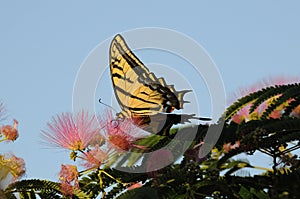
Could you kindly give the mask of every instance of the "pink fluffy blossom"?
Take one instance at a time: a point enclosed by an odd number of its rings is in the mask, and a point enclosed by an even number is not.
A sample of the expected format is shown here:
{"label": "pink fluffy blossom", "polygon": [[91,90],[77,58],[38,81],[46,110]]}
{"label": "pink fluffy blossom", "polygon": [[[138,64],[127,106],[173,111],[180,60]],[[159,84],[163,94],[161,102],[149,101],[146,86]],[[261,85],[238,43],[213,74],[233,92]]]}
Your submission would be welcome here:
{"label": "pink fluffy blossom", "polygon": [[89,144],[93,137],[100,133],[99,126],[97,121],[95,117],[91,116],[87,113],[82,111],[76,114],[75,116],[70,113],[64,113],[60,116],[53,117],[52,122],[48,124],[47,130],[41,132],[46,141],[50,142],[56,146],[66,148],[72,150],[84,150]]}
{"label": "pink fluffy blossom", "polygon": [[5,185],[2,183],[11,183],[15,181],[25,174],[25,163],[23,159],[15,156],[16,155],[11,154],[9,155],[0,155],[0,187],[3,188],[8,185],[7,184]]}
{"label": "pink fluffy blossom", "polygon": [[264,79],[263,80],[256,83],[251,86],[240,88],[238,93],[235,93],[233,98],[229,101],[233,102],[237,99],[241,97],[243,97],[249,94],[257,91],[262,89],[263,88],[271,86],[278,85],[291,84],[296,83],[300,81],[299,77],[291,77],[280,76],[276,77],[272,77]]}
{"label": "pink fluffy blossom", "polygon": [[101,126],[103,126],[104,133],[107,138],[109,143],[116,149],[118,150],[122,150],[126,151],[132,148],[146,149],[146,147],[137,145],[135,143],[141,136],[141,129],[135,126],[133,121],[130,119],[124,118],[126,119],[114,118],[111,111],[106,113],[106,117],[100,119]]}
{"label": "pink fluffy blossom", "polygon": [[90,169],[95,168],[99,168],[109,157],[109,152],[104,152],[106,151],[102,150],[98,147],[94,147],[93,149],[85,153],[84,154],[81,158],[82,158],[84,162],[83,165],[84,166]]}
{"label": "pink fluffy blossom", "polygon": [[[253,103],[250,103],[237,112],[236,114],[232,116],[232,121],[239,124],[240,123],[244,121],[246,122],[250,120],[252,120],[259,119],[262,115],[265,110],[273,103],[273,101],[280,97],[280,94],[275,96],[268,99],[257,107],[254,111],[250,113],[249,110]],[[266,79],[253,85],[248,88],[247,88],[240,89],[240,91],[238,95],[237,93],[235,98],[237,98],[243,97],[253,92],[260,90],[265,87],[277,85],[291,84],[294,83],[299,82],[299,78],[275,77],[277,78],[272,78]],[[269,114],[268,118],[270,118],[277,119],[281,117],[284,112],[284,110],[288,104],[292,99],[290,99],[287,103],[283,104],[275,109],[274,111]],[[297,107],[292,113],[293,116],[297,116],[296,111],[297,113]],[[237,99],[235,99],[231,101],[235,101]]]}
{"label": "pink fluffy blossom", "polygon": [[76,166],[74,165],[61,165],[61,170],[59,174],[59,179],[61,182],[61,188],[63,195],[68,196],[72,196],[75,190],[78,189],[79,189],[79,183],[78,181],[79,173]]}
{"label": "pink fluffy blossom", "polygon": [[0,137],[5,137],[1,141],[5,140],[10,141],[15,141],[18,137],[19,136],[17,128],[18,124],[18,121],[14,119],[13,122],[14,122],[13,126],[9,125],[5,125],[0,128]]}

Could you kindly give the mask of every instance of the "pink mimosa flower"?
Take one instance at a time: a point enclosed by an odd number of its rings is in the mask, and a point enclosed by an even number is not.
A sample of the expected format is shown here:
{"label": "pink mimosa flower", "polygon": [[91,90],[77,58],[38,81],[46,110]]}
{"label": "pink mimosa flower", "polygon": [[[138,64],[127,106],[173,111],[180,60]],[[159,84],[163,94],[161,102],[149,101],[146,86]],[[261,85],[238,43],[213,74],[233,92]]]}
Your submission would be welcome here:
{"label": "pink mimosa flower", "polygon": [[18,121],[14,119],[14,121],[13,119],[14,123],[13,126],[9,125],[5,125],[0,128],[0,136],[4,135],[4,140],[15,141],[18,137],[19,136],[17,128],[18,124]]}
{"label": "pink mimosa flower", "polygon": [[88,168],[99,168],[108,158],[109,157],[108,152],[105,152],[98,147],[96,146],[91,150],[83,154],[85,155],[81,158],[85,161],[83,165]]}
{"label": "pink mimosa flower", "polygon": [[249,112],[251,105],[250,103],[249,105],[248,105],[244,107],[234,115],[233,115],[232,119],[235,123],[239,124],[249,118]]}
{"label": "pink mimosa flower", "polygon": [[261,81],[252,85],[252,86],[245,88],[240,88],[238,93],[235,94],[235,96],[232,101],[236,101],[237,98],[243,97],[249,94],[257,91],[262,89],[263,88],[271,86],[278,85],[291,84],[296,83],[300,81],[299,77],[290,77],[280,76],[278,77],[273,77],[265,79],[264,79]]}
{"label": "pink mimosa flower", "polygon": [[73,194],[76,189],[79,189],[79,183],[78,181],[79,173],[76,166],[74,165],[61,165],[61,170],[59,175],[59,179],[61,182],[61,188],[63,195],[68,196],[74,195]]}
{"label": "pink mimosa flower", "polygon": [[[268,108],[268,100],[258,106],[254,111],[250,113],[250,108],[252,105],[253,104],[248,104],[248,105],[242,108],[242,109],[232,116],[232,121],[238,124],[239,124],[244,121],[247,122],[251,120],[259,120],[265,110]],[[282,111],[285,107],[284,106],[280,106],[272,112],[271,113],[268,117],[269,118],[277,119],[281,117],[282,113]]]}
{"label": "pink mimosa flower", "polygon": [[48,129],[42,133],[46,141],[50,141],[54,145],[72,150],[82,150],[86,148],[89,144],[93,137],[100,133],[99,126],[97,121],[94,116],[90,116],[83,111],[78,113],[74,116],[70,113],[64,113],[60,116],[53,117],[52,123],[48,123]]}
{"label": "pink mimosa flower", "polygon": [[[259,105],[254,111],[250,113],[250,108],[253,104],[251,103],[244,107],[240,110],[234,115],[232,117],[232,121],[233,121],[238,124],[239,124],[243,121],[247,122],[247,121],[251,120],[255,120],[260,119],[266,109],[271,105],[272,105],[276,99],[282,95],[280,94],[277,95],[272,97],[268,99]],[[282,114],[283,114],[285,109],[289,104],[289,103],[293,101],[293,99],[289,99],[291,100],[288,100],[284,103],[279,106],[269,114],[268,118],[278,119],[281,118]],[[294,113],[293,111],[292,114]]]}
{"label": "pink mimosa flower", "polygon": [[[238,93],[235,93],[230,102],[231,103],[235,102],[237,99],[245,96],[250,94],[251,93],[261,90],[261,89],[266,87],[278,85],[291,84],[296,83],[300,81],[299,77],[287,77],[282,76],[278,77],[265,79],[247,88],[240,88]],[[236,121],[234,122],[240,123],[243,118],[241,118],[241,115],[236,115],[234,119]],[[270,117],[275,118],[273,117],[278,118],[279,114],[278,116],[279,111],[275,113],[270,115]],[[275,99],[279,96],[276,96],[272,98]],[[259,113],[262,113],[263,110],[260,110]],[[283,109],[285,107],[279,107]],[[270,99],[268,100],[273,100],[271,99]],[[264,107],[267,108],[267,106]]]}
{"label": "pink mimosa flower", "polygon": [[101,123],[104,128],[104,133],[108,139],[109,143],[111,143],[114,148],[124,150],[128,150],[132,148],[146,149],[146,147],[134,144],[134,142],[138,140],[140,135],[141,130],[137,127],[135,126],[133,121],[130,119],[124,119],[116,118],[118,119],[113,118],[112,112],[108,111],[104,120],[101,120]]}
{"label": "pink mimosa flower", "polygon": [[71,196],[73,195],[75,190],[74,191],[74,186],[70,185],[70,184],[65,182],[61,182],[61,190],[63,195],[66,196]]}
{"label": "pink mimosa flower", "polygon": [[[15,181],[25,174],[25,163],[23,159],[21,158],[19,158],[12,154],[11,153],[8,157],[4,155],[0,155],[0,187],[3,188],[7,185],[11,183]],[[5,182],[8,183],[8,184],[4,185]]]}
{"label": "pink mimosa flower", "polygon": [[283,113],[279,110],[274,110],[269,116],[269,118],[277,119],[281,118],[282,114]]}
{"label": "pink mimosa flower", "polygon": [[240,110],[234,115],[233,114],[232,121],[233,121],[238,124],[239,124],[244,121],[245,122],[247,122],[251,120],[258,120],[262,113],[262,109],[263,105],[261,105],[254,110],[254,111],[250,113],[250,109],[252,105],[252,103],[251,103],[244,107]]}

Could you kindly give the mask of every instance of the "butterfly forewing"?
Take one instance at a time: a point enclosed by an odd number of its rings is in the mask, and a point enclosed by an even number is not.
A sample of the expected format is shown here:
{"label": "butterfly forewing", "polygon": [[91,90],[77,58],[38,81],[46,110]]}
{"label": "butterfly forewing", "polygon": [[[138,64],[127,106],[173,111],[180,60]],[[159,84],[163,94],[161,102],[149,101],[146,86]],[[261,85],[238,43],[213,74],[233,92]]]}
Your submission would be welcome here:
{"label": "butterfly forewing", "polygon": [[134,55],[125,42],[121,35],[116,35],[112,41],[110,48],[110,68],[112,81],[116,98],[122,110],[119,115],[124,117],[137,119],[144,124],[149,124],[153,116],[159,120],[162,117],[166,117],[158,113],[164,112],[169,113],[175,109],[182,109],[183,102],[183,96],[187,91],[176,91],[173,85],[167,85],[164,78],[158,78]]}

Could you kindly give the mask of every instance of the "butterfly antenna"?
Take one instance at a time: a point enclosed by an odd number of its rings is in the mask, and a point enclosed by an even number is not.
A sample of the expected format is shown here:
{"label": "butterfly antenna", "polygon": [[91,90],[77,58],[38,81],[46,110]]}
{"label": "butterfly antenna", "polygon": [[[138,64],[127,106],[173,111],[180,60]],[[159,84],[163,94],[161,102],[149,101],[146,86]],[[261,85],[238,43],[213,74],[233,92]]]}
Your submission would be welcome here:
{"label": "butterfly antenna", "polygon": [[102,102],[100,97],[99,99],[99,103],[110,108],[116,113],[118,112],[111,106],[107,104]]}

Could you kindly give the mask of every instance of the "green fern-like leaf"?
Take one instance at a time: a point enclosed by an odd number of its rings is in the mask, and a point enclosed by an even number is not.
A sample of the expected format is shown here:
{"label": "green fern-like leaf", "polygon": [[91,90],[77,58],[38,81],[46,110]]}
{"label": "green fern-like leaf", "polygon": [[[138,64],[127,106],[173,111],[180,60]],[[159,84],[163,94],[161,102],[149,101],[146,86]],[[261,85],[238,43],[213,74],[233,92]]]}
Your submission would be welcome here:
{"label": "green fern-like leaf", "polygon": [[53,182],[45,180],[21,180],[23,181],[18,181],[12,184],[6,188],[5,192],[15,193],[18,192],[25,197],[27,197],[24,195],[31,195],[31,192],[34,191],[34,193],[38,193],[49,192],[56,194],[61,194],[60,188],[60,184],[58,183]]}
{"label": "green fern-like leaf", "polygon": [[273,87],[268,87],[270,88],[265,88],[256,92],[252,93],[241,98],[236,102],[227,108],[226,112],[224,113],[225,117],[225,122],[226,122],[231,119],[232,116],[241,109],[247,105],[252,103],[256,101],[259,97],[269,90],[273,89]]}
{"label": "green fern-like leaf", "polygon": [[300,105],[300,96],[296,96],[293,101],[289,103],[289,104],[286,108],[283,115],[285,116],[289,116],[294,109]]}
{"label": "green fern-like leaf", "polygon": [[[282,95],[276,100],[274,100],[274,103],[269,106],[268,107],[264,112],[262,116],[262,119],[266,119],[275,109],[288,101],[288,100],[293,99],[298,99],[298,98],[300,94],[300,83],[295,84],[281,85],[277,85],[265,88],[250,94],[242,98],[238,99],[239,100],[229,107],[227,109],[225,113],[225,120],[226,122],[230,120],[232,116],[245,106],[252,103],[252,105],[249,110],[249,113],[253,112],[258,106],[267,100],[270,99],[275,96],[280,95]],[[295,101],[290,108],[289,107],[288,111],[289,113],[293,107],[294,109],[297,104]]]}
{"label": "green fern-like leaf", "polygon": [[289,87],[284,91],[280,97],[279,97],[264,111],[262,116],[261,117],[262,119],[266,119],[275,109],[285,103],[289,100],[294,98],[298,96],[300,96],[300,84],[297,84],[293,85],[288,85]]}
{"label": "green fern-like leaf", "polygon": [[273,97],[283,93],[287,89],[291,87],[293,85],[277,85],[273,86],[262,89],[264,91],[255,101],[249,111],[250,113],[254,111],[259,105],[268,99],[272,98]]}
{"label": "green fern-like leaf", "polygon": [[[35,179],[31,180],[26,180],[18,181],[12,184],[5,189],[5,193],[14,193],[18,194],[20,198],[24,198],[35,199],[37,195],[41,197],[41,198],[52,199],[61,198],[62,196],[61,190],[60,183],[58,183],[46,180],[40,180]],[[80,190],[75,190],[73,197],[75,199],[81,199],[88,198],[90,197]]]}

